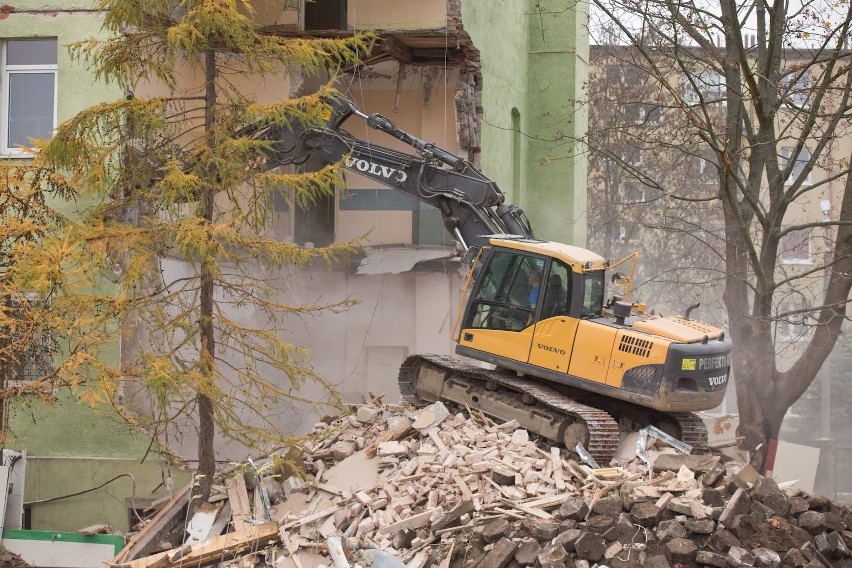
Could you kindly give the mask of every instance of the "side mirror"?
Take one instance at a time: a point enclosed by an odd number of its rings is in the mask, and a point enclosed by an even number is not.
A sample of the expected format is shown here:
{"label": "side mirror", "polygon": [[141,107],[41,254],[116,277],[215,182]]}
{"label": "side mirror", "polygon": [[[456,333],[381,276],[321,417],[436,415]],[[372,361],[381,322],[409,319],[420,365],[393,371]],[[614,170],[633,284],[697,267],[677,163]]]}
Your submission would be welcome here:
{"label": "side mirror", "polygon": [[616,272],[612,274],[610,281],[612,285],[617,288],[622,288],[626,286],[630,283],[629,277],[625,274],[621,272]]}
{"label": "side mirror", "polygon": [[467,249],[461,260],[462,264],[469,267],[473,264],[477,257],[480,251],[480,247],[475,245]]}

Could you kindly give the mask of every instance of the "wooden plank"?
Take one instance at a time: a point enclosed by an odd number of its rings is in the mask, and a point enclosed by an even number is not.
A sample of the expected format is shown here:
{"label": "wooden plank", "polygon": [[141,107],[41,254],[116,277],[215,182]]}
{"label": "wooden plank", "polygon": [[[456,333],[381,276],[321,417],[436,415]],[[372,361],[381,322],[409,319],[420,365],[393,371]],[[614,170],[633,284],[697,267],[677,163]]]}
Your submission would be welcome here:
{"label": "wooden plank", "polygon": [[249,522],[251,514],[249,500],[244,478],[241,473],[236,476],[228,479],[226,483],[229,499],[231,505],[234,528],[238,531],[244,530],[251,526]]}
{"label": "wooden plank", "polygon": [[[202,543],[198,543],[191,546],[189,552],[184,553],[184,547],[149,557],[133,561],[125,565],[129,568],[177,568],[190,566],[194,568],[215,564],[257,550],[261,550],[271,544],[279,543],[279,524],[271,522],[219,536]],[[169,561],[170,553],[173,560]],[[165,557],[167,562],[162,562]]]}
{"label": "wooden plank", "polygon": [[405,418],[393,429],[386,432],[380,436],[371,444],[365,448],[365,455],[368,457],[375,457],[377,453],[378,447],[381,443],[398,440],[406,435],[413,430],[412,423],[410,419]]}
{"label": "wooden plank", "polygon": [[401,521],[386,526],[381,529],[381,532],[390,533],[394,533],[401,530],[407,530],[421,528],[430,524],[430,518],[433,512],[430,510],[406,518]]}
{"label": "wooden plank", "polygon": [[518,503],[512,502],[508,500],[502,499],[503,504],[514,508],[520,511],[536,517],[544,519],[548,519],[552,518],[552,515],[543,510]]}
{"label": "wooden plank", "polygon": [[230,501],[225,501],[225,503],[218,513],[212,527],[208,533],[208,538],[220,536],[225,528],[231,520],[232,512],[230,504]]}
{"label": "wooden plank", "polygon": [[152,548],[157,544],[159,535],[165,530],[171,527],[176,521],[180,521],[180,513],[189,501],[192,485],[188,484],[172,496],[171,500],[165,505],[160,510],[149,523],[133,536],[113,560],[114,563],[124,563],[145,555]]}
{"label": "wooden plank", "polygon": [[339,507],[332,507],[322,511],[288,522],[281,527],[284,529],[289,529],[299,525],[303,526],[324,518],[334,513],[339,510]]}

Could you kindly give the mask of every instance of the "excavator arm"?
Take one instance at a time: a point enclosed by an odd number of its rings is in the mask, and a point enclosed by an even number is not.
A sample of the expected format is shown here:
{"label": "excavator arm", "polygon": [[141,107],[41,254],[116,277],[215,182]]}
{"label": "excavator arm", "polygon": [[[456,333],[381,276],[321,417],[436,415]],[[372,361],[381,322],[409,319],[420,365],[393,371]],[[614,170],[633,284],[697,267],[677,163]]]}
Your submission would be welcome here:
{"label": "excavator arm", "polygon": [[[274,125],[251,126],[240,133],[245,136],[273,141],[267,152],[265,167],[272,168],[283,165],[302,165],[312,158],[327,163],[341,162],[345,168],[435,207],[441,212],[445,227],[466,251],[487,244],[489,236],[506,235],[534,237],[528,221],[520,207],[505,203],[504,195],[497,185],[466,160],[431,143],[427,143],[400,129],[390,119],[378,114],[366,115],[358,110],[352,102],[342,97],[325,98],[332,112],[324,127],[303,128],[298,124],[287,126]],[[364,119],[368,126],[403,141],[415,150],[416,156],[364,141],[342,129],[342,123],[353,114]]]}

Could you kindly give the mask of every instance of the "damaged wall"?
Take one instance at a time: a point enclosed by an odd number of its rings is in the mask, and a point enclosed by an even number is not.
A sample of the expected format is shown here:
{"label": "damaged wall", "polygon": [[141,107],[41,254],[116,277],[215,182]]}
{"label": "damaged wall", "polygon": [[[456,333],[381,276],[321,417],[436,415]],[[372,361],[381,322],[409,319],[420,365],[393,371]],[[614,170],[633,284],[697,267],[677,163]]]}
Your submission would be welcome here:
{"label": "damaged wall", "polygon": [[[556,62],[532,65],[532,61],[544,48],[530,41],[530,30],[521,25],[527,7],[503,0],[503,11],[482,0],[420,2],[416,12],[418,34],[387,32],[401,59],[389,59],[385,54],[342,77],[337,86],[365,112],[380,112],[414,135],[477,162],[481,147],[485,173],[498,181],[511,200],[532,207],[536,231],[543,235],[572,224],[580,200],[569,181],[578,175],[571,160],[557,160],[544,174],[532,166],[535,156],[530,146],[518,143],[511,129],[499,128],[518,109],[525,128],[528,109],[555,108],[576,95],[561,79],[574,57],[573,40],[558,46],[557,64],[544,79],[559,83],[542,87],[546,94],[532,98],[529,76]],[[343,314],[293,319],[284,332],[286,340],[309,349],[314,370],[338,387],[346,400],[358,402],[363,391],[387,392],[387,400],[397,400],[396,376],[399,365],[410,352],[452,353],[454,346],[451,337],[462,282],[457,261],[441,261],[452,254],[454,243],[446,234],[438,211],[353,174],[346,174],[347,187],[328,203],[322,216],[307,218],[287,204],[281,204],[278,218],[269,229],[278,239],[314,243],[308,236],[313,223],[330,223],[328,230],[336,243],[367,235],[369,274],[358,274],[353,266],[318,267],[301,273],[281,275],[282,300],[295,304],[352,297],[361,302]],[[358,26],[370,21],[379,25],[395,18],[383,3],[350,1]],[[315,417],[303,409],[283,408],[271,420],[284,431],[303,432]],[[410,148],[374,130],[367,130],[360,119],[350,119],[346,128],[362,139],[408,152]],[[266,98],[278,98],[294,87],[258,79],[251,87]],[[184,455],[195,455],[192,429],[179,427],[187,436],[168,440]],[[221,444],[220,459],[245,458],[245,449]],[[424,63],[437,44],[446,52],[437,62]],[[554,210],[557,220],[536,218],[535,209]],[[523,51],[506,50],[507,38],[522,40]],[[185,269],[176,262],[169,262],[167,276],[176,277]],[[410,266],[398,271],[400,261],[384,254],[390,248]],[[255,313],[240,313],[247,323],[262,324]],[[466,30],[476,30],[481,45],[473,46]],[[558,237],[567,242],[576,242],[578,237],[570,231]],[[482,131],[482,108],[493,126]],[[299,77],[299,90],[311,82]],[[445,253],[436,253],[435,246],[447,246]],[[522,187],[536,188],[523,193]]]}

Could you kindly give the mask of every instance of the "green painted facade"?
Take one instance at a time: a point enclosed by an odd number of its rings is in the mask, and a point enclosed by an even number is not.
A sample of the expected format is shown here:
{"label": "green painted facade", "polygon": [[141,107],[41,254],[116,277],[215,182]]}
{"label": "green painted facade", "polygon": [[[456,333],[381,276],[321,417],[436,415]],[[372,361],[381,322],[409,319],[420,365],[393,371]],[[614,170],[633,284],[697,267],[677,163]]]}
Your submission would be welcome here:
{"label": "green painted facade", "polygon": [[587,4],[564,0],[462,0],[462,22],[480,53],[483,79],[482,92],[483,115],[481,165],[484,172],[498,183],[511,202],[519,205],[527,212],[537,237],[583,246],[586,241],[586,181],[587,163],[583,144],[588,122],[584,100],[588,68]]}
{"label": "green painted facade", "polygon": [[[30,506],[31,528],[50,531],[73,530],[104,522],[125,533],[129,528],[129,508],[134,497],[141,502],[153,500],[165,494],[160,482],[167,467],[158,461],[156,454],[150,454],[145,462],[140,463],[148,448],[148,440],[143,436],[133,434],[107,413],[100,413],[74,401],[68,393],[61,393],[56,404],[48,406],[35,400],[16,400],[6,447],[16,450],[27,450],[28,458],[25,485],[25,503],[62,496],[95,487],[118,475],[130,474],[135,482],[135,491],[130,477],[125,476],[101,489],[76,497],[45,503],[35,503]],[[123,96],[120,87],[97,82],[82,62],[73,62],[66,46],[74,42],[101,35],[101,13],[91,10],[91,3],[58,0],[45,9],[42,0],[15,2],[14,9],[0,16],[0,41],[11,38],[57,37],[59,48],[57,67],[57,118],[60,123],[87,107]],[[106,361],[117,364],[119,356],[118,337],[115,343],[101,354]],[[173,471],[175,487],[188,482],[189,474]]]}

